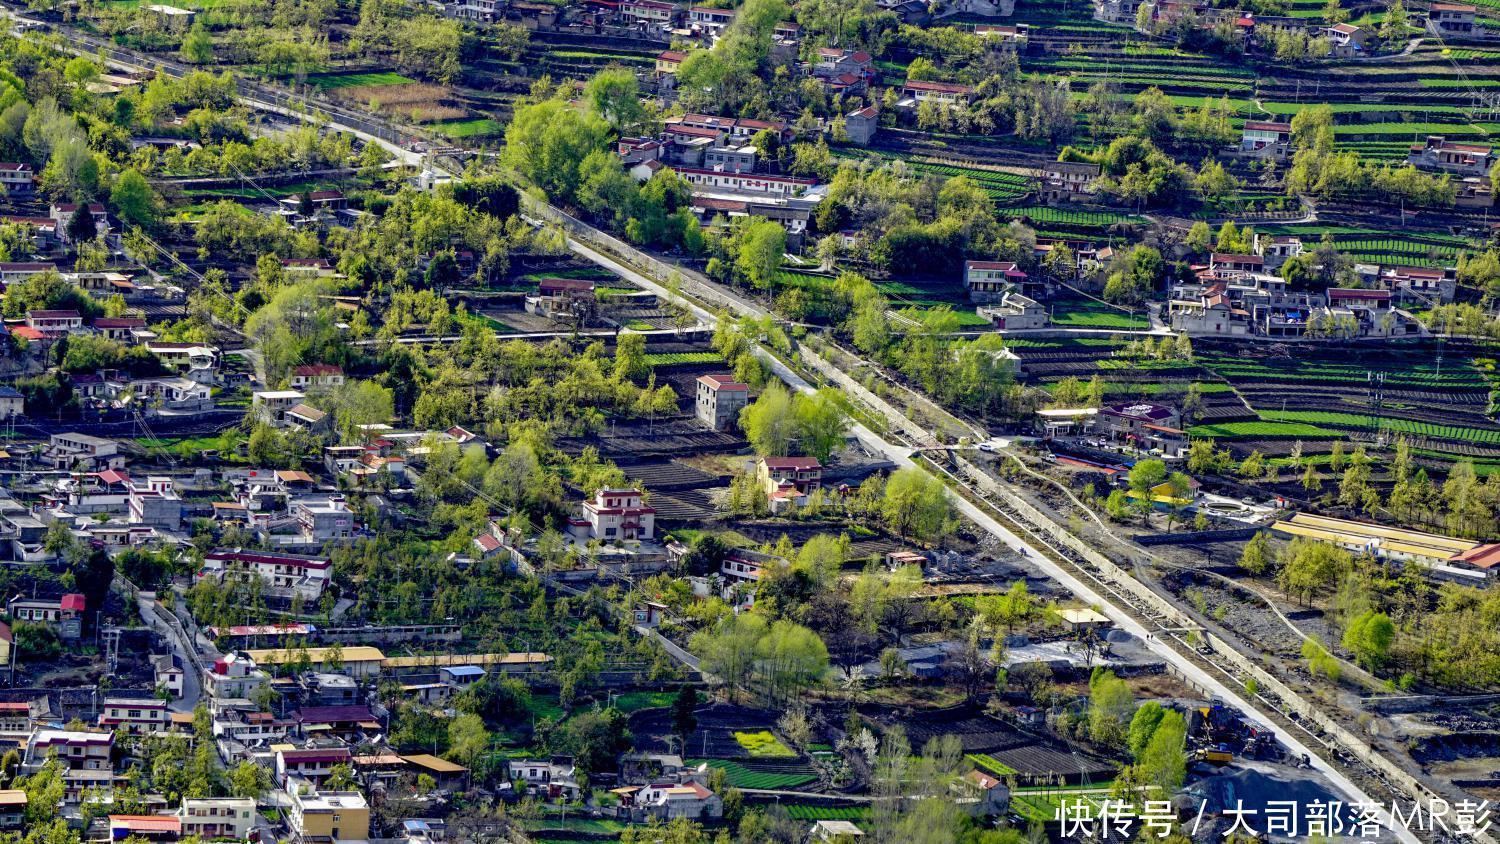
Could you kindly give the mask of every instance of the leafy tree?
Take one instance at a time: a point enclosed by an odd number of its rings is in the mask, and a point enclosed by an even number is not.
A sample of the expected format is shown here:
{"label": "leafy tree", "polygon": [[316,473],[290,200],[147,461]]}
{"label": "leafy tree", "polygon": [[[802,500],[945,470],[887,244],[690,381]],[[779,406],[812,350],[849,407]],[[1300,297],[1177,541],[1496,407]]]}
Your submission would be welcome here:
{"label": "leafy tree", "polygon": [[233,796],[242,797],[258,798],[272,787],[269,768],[245,760],[229,771],[230,792]]}
{"label": "leafy tree", "polygon": [[735,259],[736,270],[754,287],[763,290],[770,290],[774,283],[775,275],[781,264],[786,248],[786,230],[779,224],[760,218],[751,218],[740,227],[737,236],[739,244]]}
{"label": "leafy tree", "polygon": [[1128,475],[1128,479],[1131,490],[1139,495],[1145,496],[1149,495],[1150,491],[1167,480],[1168,472],[1164,462],[1156,459],[1140,460],[1133,466]]}
{"label": "leafy tree", "polygon": [[1240,567],[1253,574],[1260,574],[1264,572],[1270,563],[1268,534],[1263,531],[1256,533],[1247,543],[1242,551],[1239,561]]}
{"label": "leafy tree", "polygon": [[1185,748],[1187,730],[1185,718],[1181,713],[1170,711],[1164,713],[1139,758],[1138,765],[1147,780],[1158,788],[1161,795],[1175,795],[1185,780],[1187,764]]}
{"label": "leafy tree", "polygon": [[117,217],[128,225],[148,228],[156,221],[160,200],[151,186],[140,172],[132,168],[122,172],[117,179],[111,191],[110,200]]}
{"label": "leafy tree", "polygon": [[1309,603],[1315,594],[1333,584],[1341,574],[1349,570],[1352,564],[1352,559],[1348,552],[1329,544],[1300,537],[1293,540],[1280,554],[1281,568],[1277,576],[1278,583],[1289,593],[1299,598],[1305,603]]}
{"label": "leafy tree", "polygon": [[698,702],[698,693],[691,685],[683,684],[678,690],[673,702],[672,715],[674,733],[684,740],[693,733],[696,728],[697,720],[694,712]]}
{"label": "leafy tree", "polygon": [[559,98],[518,107],[506,132],[506,143],[502,160],[560,202],[573,202],[581,182],[580,165],[589,153],[608,149],[609,125],[604,119],[592,113],[581,112]]}
{"label": "leafy tree", "polygon": [[1347,627],[1342,640],[1345,648],[1352,652],[1361,664],[1372,669],[1378,668],[1387,658],[1396,633],[1395,626],[1391,619],[1383,613],[1371,610],[1352,618]]}
{"label": "leafy tree", "polygon": [[585,85],[583,95],[591,110],[606,121],[619,132],[628,134],[642,125],[648,119],[642,101],[635,74],[627,68],[615,66],[600,70]]}
{"label": "leafy tree", "polygon": [[1125,743],[1127,725],[1134,715],[1134,699],[1127,683],[1108,670],[1095,667],[1090,680],[1090,702],[1087,719],[1089,736],[1097,743],[1111,747],[1121,747]]}
{"label": "leafy tree", "polygon": [[792,400],[780,382],[771,382],[755,401],[741,410],[739,420],[740,426],[757,454],[767,457],[787,455],[791,441],[797,431],[792,409]]}
{"label": "leafy tree", "polygon": [[181,60],[190,64],[211,64],[215,59],[214,47],[212,39],[201,20],[197,20],[184,38],[178,54]]}
{"label": "leafy tree", "polygon": [[1166,711],[1157,701],[1147,701],[1136,710],[1131,720],[1127,733],[1128,747],[1133,757],[1139,760],[1150,742],[1153,735],[1161,723]]}
{"label": "leafy tree", "polygon": [[477,715],[467,713],[456,716],[448,724],[449,745],[449,756],[464,765],[471,766],[475,760],[488,746],[489,736],[482,719]]}
{"label": "leafy tree", "polygon": [[886,484],[882,512],[885,522],[901,536],[936,541],[952,530],[953,506],[942,483],[917,467],[905,467],[892,474]]}
{"label": "leafy tree", "polygon": [[78,203],[73,213],[68,220],[66,226],[66,232],[70,241],[75,244],[80,244],[92,241],[96,237],[98,232],[96,222],[87,202],[83,201]]}

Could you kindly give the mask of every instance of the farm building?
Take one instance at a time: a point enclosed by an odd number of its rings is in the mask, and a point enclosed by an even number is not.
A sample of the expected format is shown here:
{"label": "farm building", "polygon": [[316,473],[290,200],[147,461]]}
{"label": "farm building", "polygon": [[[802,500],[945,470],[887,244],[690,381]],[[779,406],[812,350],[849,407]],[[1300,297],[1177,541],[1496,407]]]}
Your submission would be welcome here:
{"label": "farm building", "polygon": [[1492,572],[1500,567],[1500,544],[1484,544],[1469,540],[1299,512],[1290,519],[1276,522],[1271,526],[1276,533],[1328,542],[1357,554],[1369,554],[1379,559],[1403,562],[1415,562],[1427,568],[1433,577],[1481,586],[1492,578]]}

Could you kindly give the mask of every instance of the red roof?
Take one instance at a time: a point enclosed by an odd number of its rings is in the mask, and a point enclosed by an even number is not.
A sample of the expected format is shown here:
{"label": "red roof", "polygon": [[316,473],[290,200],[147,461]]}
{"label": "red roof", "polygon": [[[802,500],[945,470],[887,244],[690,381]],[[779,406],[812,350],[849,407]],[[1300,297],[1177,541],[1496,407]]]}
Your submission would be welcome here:
{"label": "red roof", "polygon": [[1478,546],[1450,558],[1450,562],[1458,562],[1487,570],[1500,565],[1500,542]]}
{"label": "red roof", "polygon": [[1335,299],[1350,300],[1363,300],[1372,301],[1389,300],[1392,295],[1389,291],[1381,290],[1349,289],[1339,289],[1335,288],[1327,291],[1330,301]]}
{"label": "red roof", "polygon": [[33,310],[27,312],[27,319],[81,319],[81,314],[76,310]]}
{"label": "red roof", "polygon": [[821,469],[821,463],[814,457],[770,457],[763,459],[767,467],[774,470],[785,469],[799,471],[804,471],[814,469]]}
{"label": "red roof", "polygon": [[733,376],[725,374],[701,375],[697,380],[713,388],[721,391],[748,392],[748,385],[733,380]]}
{"label": "red roof", "polygon": [[341,747],[337,748],[316,749],[296,749],[279,751],[282,759],[287,762],[315,764],[320,763],[346,763],[350,761],[351,754],[348,748]]}
{"label": "red roof", "polygon": [[664,61],[674,63],[680,63],[685,60],[687,53],[680,51],[667,50],[660,53],[657,58],[658,61]]}
{"label": "red roof", "polygon": [[39,330],[23,325],[10,327],[9,331],[13,336],[30,341],[36,341],[45,339],[46,335]]}
{"label": "red roof", "polygon": [[180,817],[161,815],[108,815],[111,827],[119,827],[127,829],[132,832],[147,833],[181,833],[182,823]]}
{"label": "red roof", "polygon": [[95,474],[98,478],[108,484],[112,484],[125,483],[129,481],[128,475],[120,470],[111,469]]}
{"label": "red roof", "polygon": [[340,366],[328,364],[311,364],[295,367],[292,371],[293,375],[304,377],[313,377],[343,375],[343,371]]}
{"label": "red roof", "polygon": [[481,549],[487,552],[497,550],[503,545],[493,534],[485,533],[477,537],[475,541]]}
{"label": "red roof", "polygon": [[146,323],[145,318],[127,317],[101,317],[95,319],[92,324],[94,328],[105,329],[120,329],[145,327]]}
{"label": "red roof", "polygon": [[63,596],[60,601],[60,608],[65,611],[75,611],[80,612],[84,611],[86,604],[85,598],[82,594],[74,593],[70,593]]}
{"label": "red roof", "polygon": [[327,559],[313,558],[282,554],[234,550],[236,551],[214,551],[204,555],[204,559],[225,562],[240,562],[250,564],[281,565],[303,568],[326,569],[330,564]]}

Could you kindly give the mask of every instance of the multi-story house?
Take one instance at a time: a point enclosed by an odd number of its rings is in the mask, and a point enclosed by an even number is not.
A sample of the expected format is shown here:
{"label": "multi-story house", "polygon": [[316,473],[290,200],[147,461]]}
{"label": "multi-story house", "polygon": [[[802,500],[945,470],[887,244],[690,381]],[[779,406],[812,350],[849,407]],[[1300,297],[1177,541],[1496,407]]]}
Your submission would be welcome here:
{"label": "multi-story house", "polygon": [[965,262],[965,286],[969,293],[970,301],[978,303],[988,303],[1001,301],[1005,293],[1024,284],[1028,275],[1019,268],[1015,262],[1003,262],[970,260]]}
{"label": "multi-story house", "polygon": [[729,375],[712,374],[700,376],[696,381],[695,416],[714,430],[725,431],[736,425],[741,411],[748,403],[749,388],[746,384],[736,381]]}
{"label": "multi-story house", "polygon": [[[70,221],[79,208],[78,204],[66,203],[64,204],[53,204],[50,208],[49,216],[54,226],[55,236],[64,243],[70,242],[71,238],[67,230]],[[102,203],[90,203],[87,207],[87,211],[93,219],[95,226],[95,237],[104,236],[109,232],[109,227],[106,209]]]}
{"label": "multi-story house", "polygon": [[1291,123],[1264,121],[1247,121],[1243,126],[1240,147],[1240,153],[1264,157],[1285,158],[1289,152],[1291,139]]}
{"label": "multi-story house", "polygon": [[369,838],[370,812],[365,796],[357,791],[321,791],[294,780],[287,788],[289,800],[285,816],[294,840],[306,842],[363,842]]}
{"label": "multi-story house", "polygon": [[204,670],[203,685],[204,692],[212,699],[250,699],[260,687],[271,681],[270,675],[258,667],[255,661],[243,652],[231,652],[222,656]]}
{"label": "multi-story house", "polygon": [[205,577],[247,579],[259,576],[268,594],[289,599],[299,594],[306,603],[316,603],[328,585],[331,577],[331,565],[329,559],[278,553],[221,549],[204,554],[204,568],[197,573],[198,580]]}
{"label": "multi-story house", "polygon": [[254,797],[215,797],[211,798],[184,798],[179,812],[183,834],[196,836],[203,840],[228,839],[244,842],[255,825],[256,806]]}
{"label": "multi-story house", "polygon": [[100,732],[46,728],[34,731],[27,743],[20,771],[25,774],[37,773],[53,756],[65,766],[62,772],[65,788],[65,797],[70,801],[78,801],[86,791],[93,789],[106,797],[112,791],[113,775],[112,753],[115,737],[114,732]]}
{"label": "multi-story house", "polygon": [[331,774],[334,767],[340,765],[352,765],[352,755],[346,746],[322,748],[277,749],[275,759],[275,771],[277,783],[285,785],[296,780],[305,780],[315,785],[321,783]]}
{"label": "multi-story house", "polygon": [[1470,36],[1476,31],[1477,9],[1474,5],[1442,2],[1435,2],[1430,5],[1426,26],[1429,31],[1438,36]]}
{"label": "multi-story house", "polygon": [[290,514],[296,522],[302,541],[308,544],[319,545],[329,542],[341,542],[350,540],[354,533],[354,515],[342,495],[328,495],[293,499],[289,506]]}
{"label": "multi-story house", "polygon": [[120,453],[118,441],[79,433],[62,433],[51,435],[44,457],[55,469],[75,470],[93,472],[124,468],[126,458]]}
{"label": "multi-story house", "polygon": [[34,192],[36,183],[34,171],[30,164],[13,162],[0,162],[0,191],[9,196],[27,196]]}
{"label": "multi-story house", "polygon": [[1096,192],[1095,183],[1101,172],[1100,165],[1086,162],[1059,162],[1047,162],[1043,165],[1040,186],[1040,193],[1043,200],[1049,203],[1090,201]]}
{"label": "multi-story house", "polygon": [[580,516],[569,519],[569,533],[580,539],[592,538],[607,542],[617,540],[651,540],[655,538],[654,529],[655,509],[644,504],[642,493],[635,489],[602,489],[597,492],[594,500],[582,502]]}
{"label": "multi-story house", "polygon": [[252,407],[261,420],[273,425],[285,424],[285,415],[288,410],[304,402],[306,395],[299,390],[268,390],[252,392]]}
{"label": "multi-story house", "polygon": [[166,732],[170,721],[167,703],[159,699],[106,698],[97,725],[103,729],[123,732],[133,736],[152,735]]}
{"label": "multi-story house", "polygon": [[679,14],[676,5],[660,0],[623,0],[619,7],[621,17],[629,24],[640,26],[670,26],[677,18]]}

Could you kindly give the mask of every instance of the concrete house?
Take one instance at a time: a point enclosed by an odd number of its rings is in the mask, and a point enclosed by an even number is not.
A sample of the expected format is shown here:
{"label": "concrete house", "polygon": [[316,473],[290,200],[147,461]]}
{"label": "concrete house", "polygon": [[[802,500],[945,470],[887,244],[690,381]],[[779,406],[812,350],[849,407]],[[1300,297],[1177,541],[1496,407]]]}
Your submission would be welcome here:
{"label": "concrete house", "polygon": [[731,375],[721,375],[702,375],[696,381],[695,416],[706,425],[715,430],[724,431],[733,428],[737,423],[740,412],[748,403],[749,386],[734,380]]}
{"label": "concrete house", "polygon": [[644,504],[642,493],[635,489],[602,489],[597,492],[594,500],[582,502],[580,516],[569,520],[569,533],[579,540],[596,539],[608,542],[618,540],[654,540],[655,509]]}
{"label": "concrete house", "polygon": [[978,303],[1000,302],[1009,290],[1022,284],[1027,278],[1027,274],[1018,268],[1016,262],[1003,262],[970,260],[965,262],[965,286],[969,293],[970,301]]}
{"label": "concrete house", "polygon": [[1424,143],[1411,145],[1406,161],[1413,166],[1424,169],[1437,170],[1461,176],[1487,177],[1495,162],[1495,158],[1492,147],[1487,144],[1452,142],[1441,136],[1433,135],[1427,137]]}

